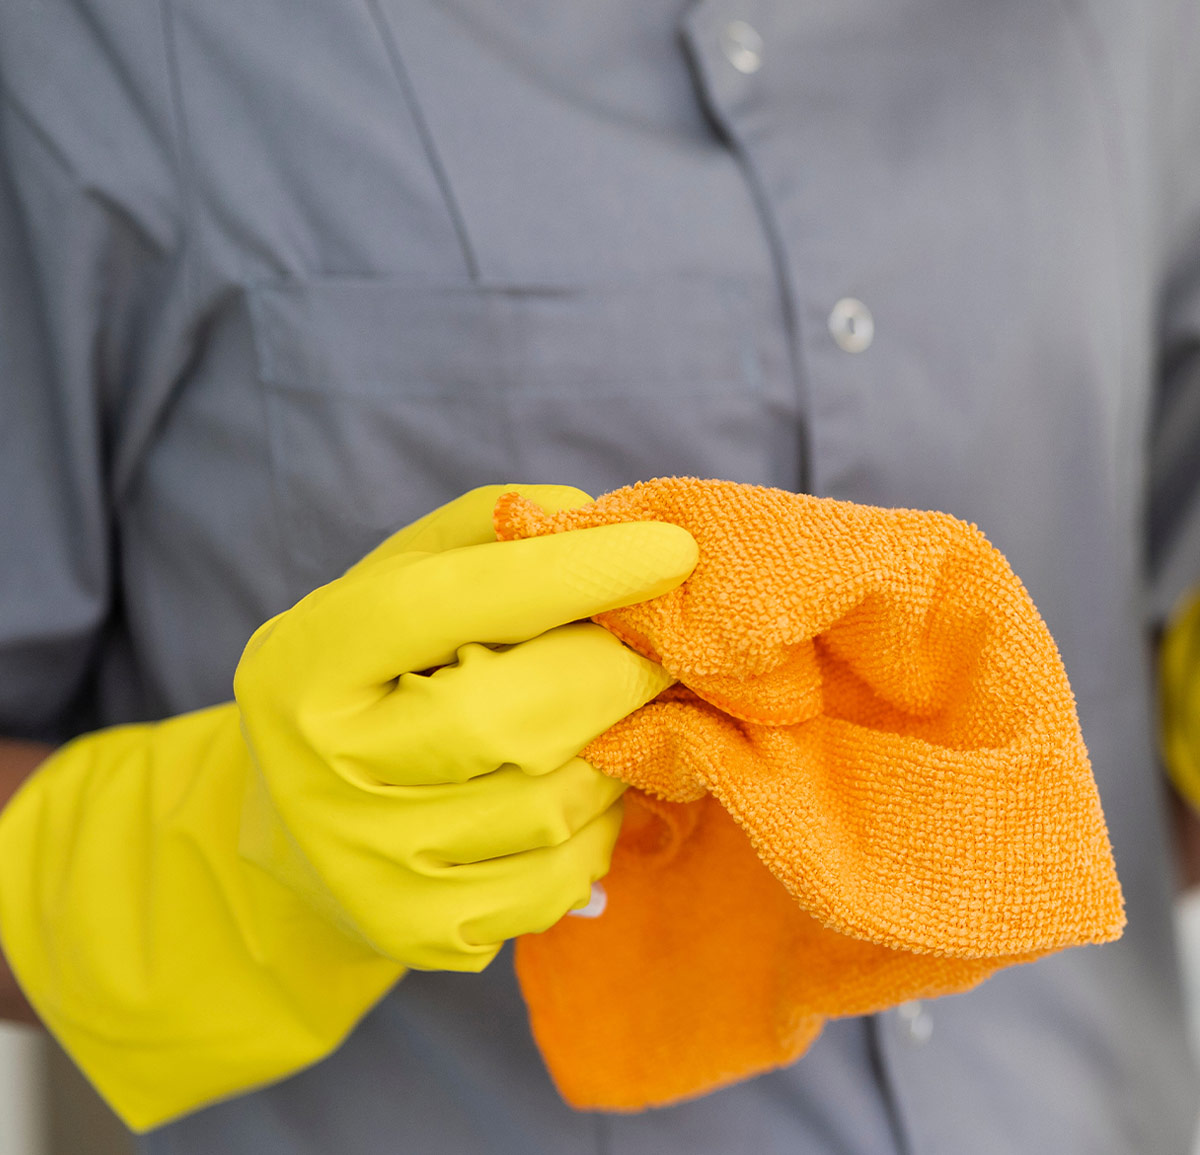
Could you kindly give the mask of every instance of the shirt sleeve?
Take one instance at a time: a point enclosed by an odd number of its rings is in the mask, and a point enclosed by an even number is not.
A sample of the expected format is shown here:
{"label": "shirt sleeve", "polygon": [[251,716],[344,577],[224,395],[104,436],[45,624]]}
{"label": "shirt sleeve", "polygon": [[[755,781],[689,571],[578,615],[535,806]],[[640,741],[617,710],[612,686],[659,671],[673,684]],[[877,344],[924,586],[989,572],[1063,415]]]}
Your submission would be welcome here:
{"label": "shirt sleeve", "polygon": [[1164,248],[1167,260],[1160,310],[1158,388],[1150,425],[1147,517],[1146,521],[1150,620],[1160,622],[1168,617],[1181,598],[1200,582],[1200,133],[1200,71],[1192,57],[1200,36],[1200,7],[1180,4],[1174,42],[1178,58],[1168,74],[1174,85],[1167,96],[1163,148],[1171,174],[1164,209]]}
{"label": "shirt sleeve", "polygon": [[1169,617],[1181,598],[1200,582],[1200,265],[1196,266],[1186,290],[1173,303],[1162,351],[1162,375],[1151,439],[1149,512],[1148,522],[1152,620],[1162,621]]}
{"label": "shirt sleeve", "polygon": [[[114,481],[134,413],[144,367],[147,323],[171,258],[170,228],[138,209],[137,196],[124,197],[104,166],[124,174],[131,190],[143,190],[148,203],[165,204],[162,188],[149,189],[148,166],[126,163],[129,115],[114,102],[89,114],[109,125],[107,133],[81,132],[80,108],[114,90],[100,74],[114,71],[101,50],[87,52],[67,39],[82,23],[68,19],[70,6],[56,0],[43,11],[10,9],[0,21],[0,380],[0,730],[0,734],[57,741],[89,727],[94,712],[89,697],[99,647],[119,610]],[[46,37],[55,37],[77,63],[73,71],[38,62]]]}

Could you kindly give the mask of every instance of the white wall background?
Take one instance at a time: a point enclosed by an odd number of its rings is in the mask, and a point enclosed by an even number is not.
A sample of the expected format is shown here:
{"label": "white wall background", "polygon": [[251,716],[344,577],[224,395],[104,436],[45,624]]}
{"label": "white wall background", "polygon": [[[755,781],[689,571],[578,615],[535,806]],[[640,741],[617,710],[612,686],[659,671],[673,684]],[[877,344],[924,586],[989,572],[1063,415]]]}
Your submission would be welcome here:
{"label": "white wall background", "polygon": [[42,1041],[37,1032],[27,1028],[0,1025],[0,1155],[45,1155],[41,1085],[42,1059]]}
{"label": "white wall background", "polygon": [[[1189,896],[1181,900],[1178,905],[1179,921],[1185,988],[1188,999],[1189,1020],[1193,1049],[1200,1057],[1200,891],[1193,891]],[[1193,1148],[1193,1155],[1200,1155],[1200,1128]]]}

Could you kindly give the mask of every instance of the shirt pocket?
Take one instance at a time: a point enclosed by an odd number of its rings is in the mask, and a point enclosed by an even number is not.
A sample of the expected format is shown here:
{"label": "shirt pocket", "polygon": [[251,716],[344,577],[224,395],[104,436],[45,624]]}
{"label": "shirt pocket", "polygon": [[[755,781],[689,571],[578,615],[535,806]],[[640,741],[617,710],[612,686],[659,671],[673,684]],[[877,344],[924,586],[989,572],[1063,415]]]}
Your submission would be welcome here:
{"label": "shirt pocket", "polygon": [[407,281],[324,279],[258,285],[247,291],[259,380],[263,393],[277,518],[294,596],[333,578],[395,529],[475,485],[514,481],[570,483],[596,493],[651,476],[683,474],[787,485],[795,476],[797,433],[786,343],[773,294],[742,283],[676,276],[652,283],[596,287],[531,287],[415,284]]}

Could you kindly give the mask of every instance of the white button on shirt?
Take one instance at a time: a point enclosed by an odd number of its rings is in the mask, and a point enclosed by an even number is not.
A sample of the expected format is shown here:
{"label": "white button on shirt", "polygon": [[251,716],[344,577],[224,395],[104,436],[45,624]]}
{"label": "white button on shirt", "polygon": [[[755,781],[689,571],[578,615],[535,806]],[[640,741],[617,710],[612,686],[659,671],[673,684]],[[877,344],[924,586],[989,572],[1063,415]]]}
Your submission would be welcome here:
{"label": "white button on shirt", "polygon": [[933,1033],[933,1018],[921,1002],[915,1000],[900,1004],[896,1009],[897,1014],[903,1023],[908,1040],[915,1045],[923,1045],[929,1041]]}
{"label": "white button on shirt", "polygon": [[732,67],[743,74],[753,74],[762,66],[763,38],[753,26],[743,20],[734,20],[725,25],[721,34],[721,49]]}
{"label": "white button on shirt", "polygon": [[857,353],[865,351],[872,344],[874,333],[874,322],[871,312],[863,302],[854,298],[846,297],[836,302],[828,318],[828,328],[835,341],[844,352]]}

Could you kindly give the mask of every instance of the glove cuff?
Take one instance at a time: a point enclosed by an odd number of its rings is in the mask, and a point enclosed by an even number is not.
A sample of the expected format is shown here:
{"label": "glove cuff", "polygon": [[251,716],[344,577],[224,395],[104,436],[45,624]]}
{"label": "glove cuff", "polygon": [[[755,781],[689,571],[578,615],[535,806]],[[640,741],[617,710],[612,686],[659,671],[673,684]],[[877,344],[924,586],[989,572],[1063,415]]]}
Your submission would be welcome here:
{"label": "glove cuff", "polygon": [[241,737],[236,707],[228,704],[152,725],[122,727],[83,737],[50,756],[0,815],[0,937],[15,976],[42,1019],[126,1124],[142,1131],[208,1103],[286,1076],[328,1054],[399,977],[403,969],[364,948],[324,921],[286,887],[242,859],[237,842],[250,761]]}

